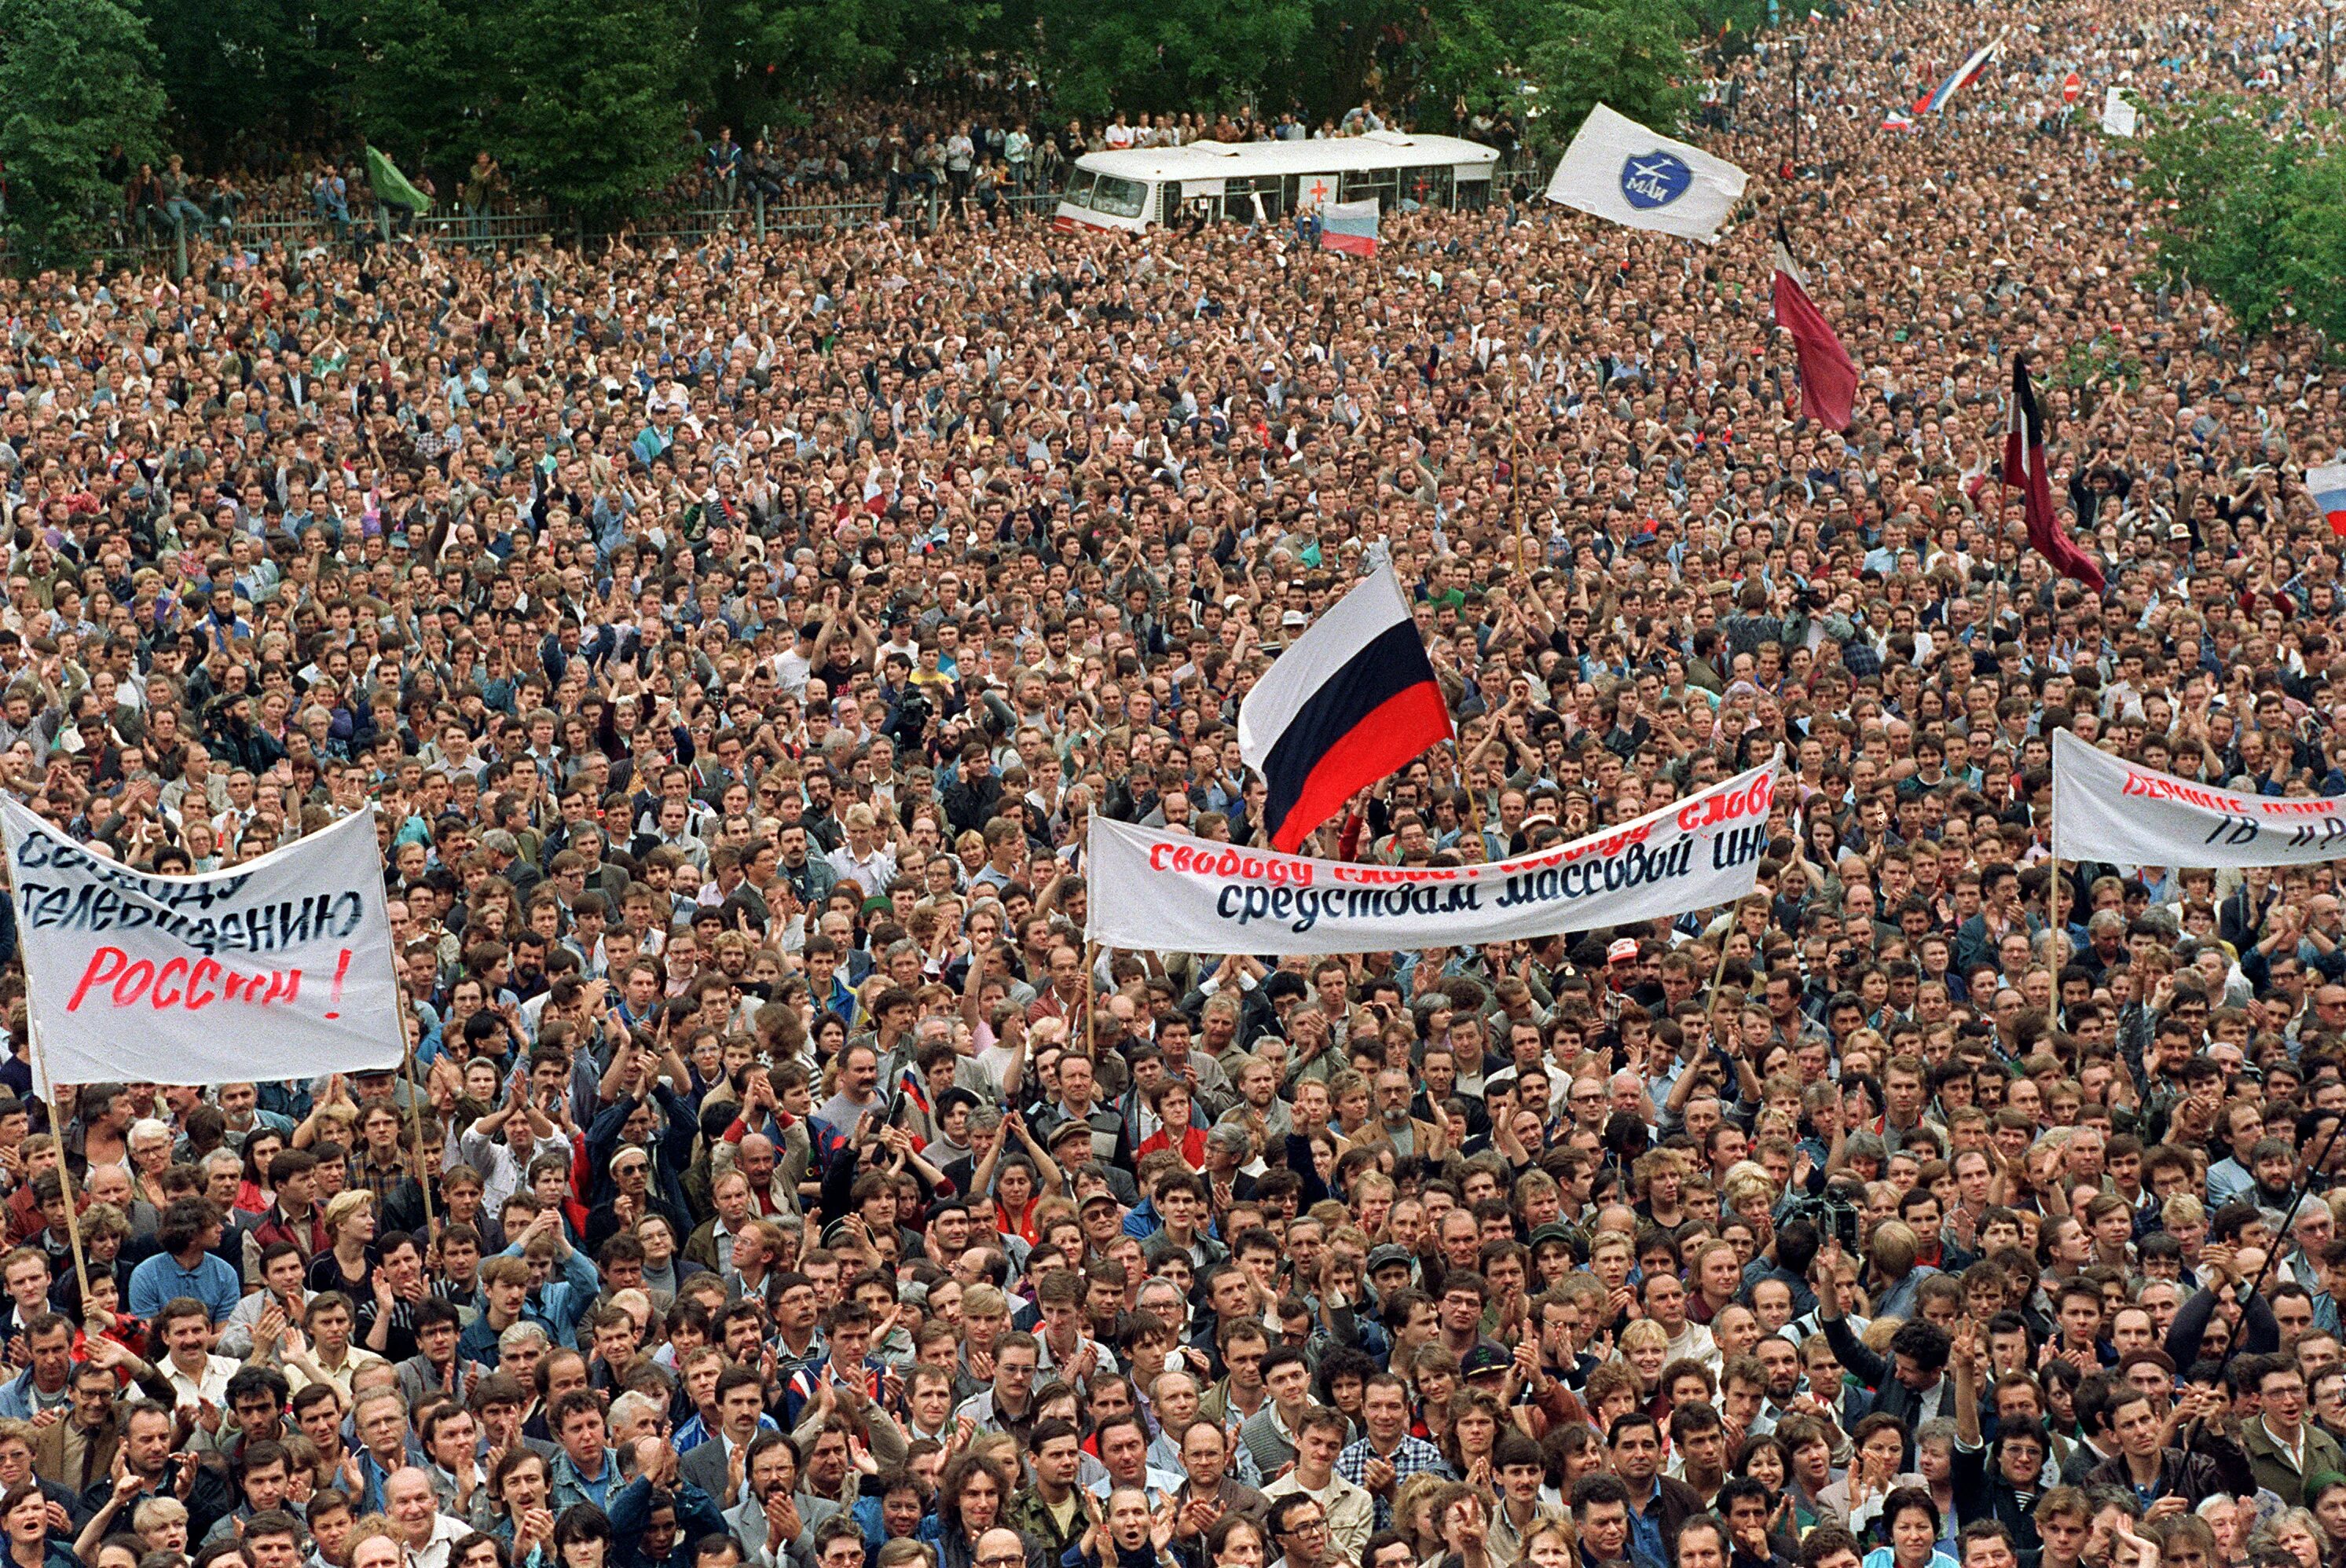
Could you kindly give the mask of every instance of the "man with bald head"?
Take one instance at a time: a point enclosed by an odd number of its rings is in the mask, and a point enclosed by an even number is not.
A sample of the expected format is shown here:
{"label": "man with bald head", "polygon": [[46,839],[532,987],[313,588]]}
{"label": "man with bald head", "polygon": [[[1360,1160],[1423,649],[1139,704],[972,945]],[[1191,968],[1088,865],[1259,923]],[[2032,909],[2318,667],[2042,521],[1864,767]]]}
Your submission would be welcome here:
{"label": "man with bald head", "polygon": [[446,1568],[453,1543],[471,1532],[468,1523],[440,1512],[429,1472],[418,1466],[403,1466],[386,1479],[383,1491],[384,1512],[394,1532],[403,1543],[408,1568]]}
{"label": "man with bald head", "polygon": [[776,1144],[766,1135],[754,1132],[745,1135],[738,1147],[733,1166],[749,1182],[752,1202],[760,1217],[770,1218],[800,1212],[792,1193],[778,1177],[779,1154]]}

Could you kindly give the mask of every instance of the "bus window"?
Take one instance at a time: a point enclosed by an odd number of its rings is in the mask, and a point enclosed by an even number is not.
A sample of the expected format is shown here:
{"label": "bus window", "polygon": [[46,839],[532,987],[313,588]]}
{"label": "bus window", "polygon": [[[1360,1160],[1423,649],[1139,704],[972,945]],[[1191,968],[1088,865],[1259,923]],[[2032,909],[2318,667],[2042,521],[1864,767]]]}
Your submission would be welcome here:
{"label": "bus window", "polygon": [[1489,203],[1493,188],[1490,179],[1470,181],[1461,180],[1455,184],[1453,204],[1456,210],[1472,212],[1484,210]]}
{"label": "bus window", "polygon": [[1087,203],[1090,209],[1107,216],[1129,219],[1142,218],[1145,210],[1149,188],[1145,183],[1101,173],[1097,178],[1096,186]]}
{"label": "bus window", "polygon": [[1399,192],[1402,199],[1426,207],[1447,208],[1453,205],[1453,169],[1447,165],[1408,168],[1401,171]]}
{"label": "bus window", "polygon": [[1344,171],[1341,175],[1338,199],[1346,202],[1357,201],[1372,197],[1379,201],[1381,211],[1390,213],[1397,209],[1401,170],[1392,168]]}
{"label": "bus window", "polygon": [[1077,167],[1070,170],[1066,185],[1060,195],[1060,200],[1077,208],[1089,209],[1096,176],[1092,171]]}
{"label": "bus window", "polygon": [[1255,199],[1260,198],[1263,220],[1275,222],[1284,218],[1289,209],[1286,178],[1279,176],[1232,177],[1225,182],[1223,209],[1233,220],[1252,221],[1255,215]]}

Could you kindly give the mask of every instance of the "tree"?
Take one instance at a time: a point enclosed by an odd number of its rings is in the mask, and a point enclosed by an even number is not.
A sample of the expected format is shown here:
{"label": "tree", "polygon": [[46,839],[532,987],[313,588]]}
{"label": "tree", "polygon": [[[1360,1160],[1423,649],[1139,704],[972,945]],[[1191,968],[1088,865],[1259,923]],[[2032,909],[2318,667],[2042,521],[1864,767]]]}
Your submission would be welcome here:
{"label": "tree", "polygon": [[508,8],[498,0],[371,0],[349,6],[354,56],[347,111],[355,134],[384,148],[412,173],[434,164],[447,169],[463,166],[486,140],[485,120],[498,113],[506,82],[500,60]]}
{"label": "tree", "polygon": [[686,33],[691,42],[684,66],[691,101],[701,108],[701,130],[711,135],[717,126],[731,126],[744,141],[743,127],[768,121],[802,118],[810,96],[880,85],[895,76],[967,57],[998,43],[1001,7],[990,2],[953,5],[946,0],[699,0]]}
{"label": "tree", "polygon": [[495,34],[505,80],[500,104],[485,121],[484,142],[518,186],[536,191],[558,209],[580,217],[612,219],[637,209],[683,168],[688,156],[681,76],[685,56],[680,6],[672,0],[512,0]]}
{"label": "tree", "polygon": [[331,111],[327,96],[333,80],[318,50],[319,20],[304,0],[139,0],[149,36],[160,55],[159,73],[179,150],[209,165],[233,160],[240,137],[286,136],[309,127]]}
{"label": "tree", "polygon": [[2298,125],[2274,128],[2256,108],[2236,97],[2218,97],[2199,101],[2171,116],[2162,114],[2142,144],[2147,194],[2172,204],[2161,221],[2154,277],[2202,288],[2229,312],[2238,329],[2252,337],[2280,326],[2293,290],[2307,280],[2308,264],[2292,258],[2291,243],[2311,243],[2325,225],[2322,216],[2304,210],[2312,193],[2336,182],[2335,175],[2310,177],[2310,165],[2321,161],[2310,130]]}
{"label": "tree", "polygon": [[1183,0],[1178,4],[1101,5],[1095,0],[1033,0],[1033,28],[1055,100],[1069,113],[1094,118],[1116,108],[1155,110],[1207,107],[1239,100],[1281,83],[1289,61],[1312,28],[1309,0]]}
{"label": "tree", "polygon": [[1544,86],[1543,117],[1555,134],[1567,138],[1599,102],[1658,131],[1675,132],[1682,123],[1694,97],[1686,81],[1692,69],[1686,48],[1692,20],[1677,0],[1581,0],[1564,5],[1555,31],[1528,53],[1530,74]]}
{"label": "tree", "polygon": [[75,262],[84,259],[122,193],[104,171],[114,147],[131,161],[155,158],[166,100],[157,81],[158,57],[138,16],[115,0],[0,0],[0,158],[6,168],[10,225],[24,262],[36,267]]}

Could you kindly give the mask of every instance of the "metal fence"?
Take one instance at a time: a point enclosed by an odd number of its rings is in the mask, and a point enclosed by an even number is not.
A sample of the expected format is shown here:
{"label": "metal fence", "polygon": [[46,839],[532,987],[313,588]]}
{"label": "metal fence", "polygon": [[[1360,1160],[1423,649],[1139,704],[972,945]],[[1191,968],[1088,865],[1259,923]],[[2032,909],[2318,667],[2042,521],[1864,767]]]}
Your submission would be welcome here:
{"label": "metal fence", "polygon": [[[761,191],[750,190],[730,207],[686,203],[657,208],[617,229],[595,228],[541,209],[473,213],[450,206],[412,218],[380,206],[361,209],[345,220],[330,221],[311,214],[236,219],[229,224],[124,225],[100,248],[111,260],[132,263],[166,260],[176,276],[184,276],[204,244],[264,249],[279,245],[292,249],[318,243],[361,244],[413,235],[428,236],[440,244],[511,249],[544,244],[586,248],[623,235],[632,239],[700,242],[722,234],[760,239],[856,228],[892,216],[921,220],[933,228],[953,216],[954,199],[947,188],[905,188],[892,200],[868,199],[839,202],[772,201]],[[996,210],[1014,218],[1047,215],[1059,199],[1055,189],[997,193]],[[1536,189],[1542,172],[1537,159],[1520,149],[1494,168],[1494,194],[1525,179]],[[0,228],[0,261],[9,254],[8,235]],[[974,194],[961,204],[968,212],[984,209]]]}
{"label": "metal fence", "polygon": [[[398,216],[380,206],[332,221],[311,215],[240,219],[222,224],[125,225],[100,248],[112,259],[135,261],[168,258],[176,277],[186,275],[191,252],[207,244],[260,249],[375,241],[425,235],[440,244],[510,249],[546,243],[584,247],[624,235],[635,240],[702,241],[723,234],[754,239],[811,234],[867,225],[891,216],[923,220],[933,227],[954,215],[953,195],[942,188],[924,191],[904,190],[898,199],[822,203],[770,201],[764,192],[751,191],[732,206],[683,205],[656,209],[617,229],[592,227],[541,209],[476,213],[444,208],[421,216]],[[1013,218],[1048,212],[1058,201],[1056,191],[998,192],[995,209]],[[983,211],[984,206],[972,194],[960,205],[970,213]],[[7,253],[7,236],[0,230],[0,258]]]}

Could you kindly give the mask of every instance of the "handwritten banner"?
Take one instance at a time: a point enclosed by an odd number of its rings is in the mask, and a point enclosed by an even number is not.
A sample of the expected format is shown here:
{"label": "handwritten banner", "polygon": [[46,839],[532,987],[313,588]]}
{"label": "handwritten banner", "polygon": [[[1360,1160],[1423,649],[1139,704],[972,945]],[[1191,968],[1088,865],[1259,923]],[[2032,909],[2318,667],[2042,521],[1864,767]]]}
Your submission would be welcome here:
{"label": "handwritten banner", "polygon": [[1767,840],[1776,763],[1771,762],[1625,824],[1531,856],[1470,867],[1413,868],[1333,861],[1237,847],[1092,817],[1087,855],[1089,939],[1109,947],[1213,953],[1328,954],[1457,945],[1533,937],[1657,919],[1729,902],[1751,892]]}
{"label": "handwritten banner", "polygon": [[2130,866],[2231,868],[2320,864],[2346,857],[2346,800],[2312,797],[2262,796],[2214,788],[2125,761],[2060,729],[2054,738],[2053,849],[2060,858],[2107,861]]}
{"label": "handwritten banner", "polygon": [[404,1050],[380,857],[372,813],[359,815],[231,871],[189,877],[148,877],[73,841],[15,800],[0,799],[0,820],[28,976],[29,1012],[52,1081],[149,1080],[183,1085],[311,1075],[395,1066]]}

